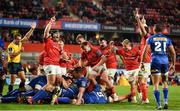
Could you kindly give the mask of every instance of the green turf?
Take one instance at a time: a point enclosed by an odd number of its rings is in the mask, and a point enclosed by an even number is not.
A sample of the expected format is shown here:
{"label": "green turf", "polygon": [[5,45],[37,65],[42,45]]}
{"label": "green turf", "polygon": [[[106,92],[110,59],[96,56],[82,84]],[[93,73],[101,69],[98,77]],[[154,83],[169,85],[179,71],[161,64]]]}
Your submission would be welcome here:
{"label": "green turf", "polygon": [[[93,111],[100,110],[108,110],[106,111],[115,110],[154,110],[155,108],[155,104],[152,89],[153,89],[151,85],[149,88],[149,94],[150,104],[143,105],[139,104],[134,104],[126,102],[117,103],[101,104],[96,104],[82,105],[78,106],[67,104],[53,105],[55,106],[47,105],[36,105],[18,104],[0,104],[0,110],[60,110],[58,111],[67,110],[65,111],[74,110],[79,110],[77,111],[86,110],[95,110]],[[180,86],[172,87],[173,86],[169,87],[169,109],[172,110],[180,110]],[[121,86],[119,86],[116,88],[119,95],[126,94],[129,92],[129,87]],[[6,87],[4,92],[8,91],[7,90],[7,87]],[[161,94],[161,101],[162,99],[162,92]]]}

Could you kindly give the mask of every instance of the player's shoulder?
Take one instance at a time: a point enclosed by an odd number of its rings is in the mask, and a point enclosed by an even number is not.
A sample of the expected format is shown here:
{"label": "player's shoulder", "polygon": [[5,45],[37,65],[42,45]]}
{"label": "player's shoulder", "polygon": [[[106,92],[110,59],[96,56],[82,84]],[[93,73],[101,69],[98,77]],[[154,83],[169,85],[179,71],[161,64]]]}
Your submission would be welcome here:
{"label": "player's shoulder", "polygon": [[136,46],[131,48],[133,49],[131,50],[135,51],[139,51],[139,46]]}
{"label": "player's shoulder", "polygon": [[51,37],[47,37],[49,38],[44,39],[45,44],[52,42],[53,42],[53,41]]}
{"label": "player's shoulder", "polygon": [[82,77],[78,80],[81,81],[87,81],[87,78],[86,77]]}
{"label": "player's shoulder", "polygon": [[172,39],[168,36],[163,34],[162,34],[162,36],[170,40]]}

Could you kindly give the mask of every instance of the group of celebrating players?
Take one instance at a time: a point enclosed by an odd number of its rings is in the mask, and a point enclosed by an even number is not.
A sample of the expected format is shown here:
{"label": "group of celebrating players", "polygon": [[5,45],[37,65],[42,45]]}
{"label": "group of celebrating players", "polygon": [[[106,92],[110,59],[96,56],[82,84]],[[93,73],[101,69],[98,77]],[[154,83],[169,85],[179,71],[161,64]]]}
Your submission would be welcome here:
{"label": "group of celebrating players", "polygon": [[[53,104],[68,103],[78,105],[83,104],[104,104],[110,102],[115,102],[127,100],[130,102],[137,103],[136,92],[137,89],[139,101],[143,104],[148,104],[149,100],[147,95],[148,91],[147,79],[151,73],[154,87],[154,94],[157,105],[157,109],[161,109],[160,94],[158,87],[162,77],[164,101],[164,109],[168,109],[168,90],[167,77],[169,68],[175,70],[175,65],[176,55],[171,40],[166,36],[162,34],[162,26],[159,24],[155,25],[154,30],[155,32],[153,36],[148,33],[148,27],[145,18],[141,16],[135,11],[135,17],[140,28],[141,40],[140,47],[133,47],[131,42],[127,39],[126,39],[121,42],[123,47],[119,48],[115,46],[113,41],[109,41],[104,38],[99,38],[99,46],[95,46],[89,42],[80,34],[77,36],[76,41],[80,46],[82,51],[80,60],[77,61],[71,54],[71,53],[64,49],[64,43],[61,37],[61,33],[57,32],[50,34],[51,27],[54,23],[56,19],[52,17],[46,27],[44,33],[44,51],[42,51],[39,58],[42,66],[41,75],[31,80],[29,84],[25,85],[25,75],[20,62],[20,58],[23,47],[22,43],[28,39],[34,31],[36,24],[32,24],[30,31],[21,39],[21,35],[16,35],[13,41],[9,45],[7,49],[8,51],[8,69],[11,76],[11,82],[9,86],[9,92],[1,97],[0,101],[4,103],[15,102],[32,104],[39,103],[49,103]],[[114,76],[117,68],[117,63],[116,56],[119,55],[123,62],[126,70],[125,76],[130,85],[130,93],[126,95],[120,96],[117,95],[113,81]],[[16,75],[21,79],[21,82],[18,89],[13,90],[13,87]],[[170,65],[167,54],[167,49],[169,50],[171,62]]]}

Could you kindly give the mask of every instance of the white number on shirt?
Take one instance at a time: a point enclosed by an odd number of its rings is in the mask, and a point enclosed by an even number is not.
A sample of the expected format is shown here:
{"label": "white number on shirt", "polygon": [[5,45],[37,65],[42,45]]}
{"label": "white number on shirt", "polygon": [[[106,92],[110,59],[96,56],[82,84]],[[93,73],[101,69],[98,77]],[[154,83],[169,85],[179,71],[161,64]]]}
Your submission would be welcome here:
{"label": "white number on shirt", "polygon": [[[160,51],[164,51],[165,53],[166,49],[166,42],[162,42],[162,43],[158,41],[156,42],[155,43],[155,51],[160,52]],[[162,46],[163,43],[163,48]]]}

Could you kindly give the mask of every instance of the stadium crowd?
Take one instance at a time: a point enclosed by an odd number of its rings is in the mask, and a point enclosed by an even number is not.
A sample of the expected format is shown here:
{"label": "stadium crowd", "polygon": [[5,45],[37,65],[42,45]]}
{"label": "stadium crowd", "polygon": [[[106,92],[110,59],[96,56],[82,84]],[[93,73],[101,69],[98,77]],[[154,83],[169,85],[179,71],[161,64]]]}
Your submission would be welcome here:
{"label": "stadium crowd", "polygon": [[[151,3],[142,0],[128,1],[125,0],[119,1],[102,0],[98,2],[90,1],[82,1],[68,0],[67,4],[61,0],[60,4],[62,9],[65,8],[63,12],[57,12],[57,7],[52,7],[48,10],[46,6],[47,0],[39,1],[33,0],[28,2],[32,5],[28,5],[26,1],[16,2],[13,0],[7,0],[0,5],[3,7],[8,7],[8,11],[3,10],[0,15],[3,17],[14,18],[18,17],[22,18],[45,19],[51,17],[41,35],[37,35],[42,37],[42,41],[44,44],[44,50],[40,53],[39,60],[40,66],[38,66],[40,72],[36,72],[37,65],[31,68],[33,74],[39,74],[27,84],[26,83],[25,70],[27,66],[23,69],[21,62],[21,55],[24,50],[23,45],[28,41],[29,41],[34,31],[36,37],[36,23],[32,24],[30,29],[22,35],[17,32],[11,39],[8,32],[3,32],[2,37],[10,41],[10,43],[5,50],[3,40],[1,40],[0,53],[1,57],[0,72],[0,102],[5,103],[9,103],[13,102],[18,103],[37,104],[57,104],[66,103],[78,105],[85,104],[105,104],[111,102],[117,102],[127,100],[132,103],[150,104],[148,97],[148,86],[147,82],[150,75],[152,76],[154,91],[154,95],[156,104],[156,109],[168,109],[168,71],[173,75],[175,73],[176,53],[171,39],[162,33],[164,25],[159,21],[161,21],[167,25],[180,25],[174,22],[180,21],[176,17],[175,12],[171,11],[172,6],[176,7],[176,5],[171,2],[158,2],[148,9],[145,4]],[[140,30],[140,41],[139,46],[134,45],[134,43],[129,40],[124,38],[121,41],[121,47],[116,46],[115,41],[109,40],[103,37],[90,39],[88,42],[83,35],[72,36],[71,33],[67,36],[58,31],[51,32],[51,27],[57,19],[54,15],[62,17],[64,15],[69,15],[68,7],[72,8],[72,12],[79,16],[80,20],[88,22],[98,22],[108,24],[130,25],[137,24]],[[116,55],[120,57],[123,63],[126,73],[124,75],[130,86],[129,94],[123,95],[117,95],[113,80],[117,69],[118,68]],[[76,60],[69,51],[64,48],[66,41],[70,44],[74,43],[79,44],[81,51],[81,56],[79,60]],[[2,95],[3,87],[5,83],[5,70],[8,70],[10,77],[10,83],[8,87],[8,92],[6,95]],[[159,15],[164,8],[162,7],[168,3],[168,7],[164,11],[170,11],[170,15]],[[19,88],[14,90],[14,84],[17,76],[20,79]],[[162,84],[163,102],[161,104],[159,85],[160,82]],[[154,25],[154,34],[149,34],[148,25]],[[33,10],[33,13],[29,14],[28,10]],[[117,17],[122,14],[122,19]],[[174,10],[178,12],[177,8],[173,8]],[[96,45],[91,43],[96,41]],[[169,54],[170,61],[167,59]],[[39,4],[44,4],[43,6],[39,6]],[[152,4],[156,1],[152,0]],[[16,10],[19,13],[15,13]],[[34,14],[38,16],[33,16]],[[171,20],[173,17],[173,22]],[[139,98],[137,102],[137,97]]]}
{"label": "stadium crowd", "polygon": [[[95,46],[91,43],[85,40],[84,36],[80,34],[76,37],[76,41],[81,47],[82,51],[80,60],[77,61],[68,50],[64,49],[63,37],[60,32],[54,32],[50,33],[51,25],[57,20],[53,16],[45,28],[43,36],[44,42],[44,50],[40,53],[39,61],[42,66],[40,72],[41,75],[32,80],[26,86],[25,83],[26,80],[25,73],[21,64],[21,52],[24,51],[22,44],[29,40],[36,27],[36,23],[31,24],[31,28],[23,37],[19,34],[15,35],[12,42],[7,46],[8,59],[8,63],[7,67],[10,74],[10,84],[8,88],[9,92],[5,95],[2,96],[3,84],[4,81],[1,77],[1,96],[0,101],[4,103],[14,102],[31,104],[38,103],[49,103],[54,104],[65,103],[69,103],[77,105],[84,104],[104,104],[110,102],[114,102],[127,100],[133,103],[137,103],[136,94],[136,88],[139,95],[140,104],[149,104],[148,93],[148,89],[147,80],[152,72],[150,72],[150,67],[154,68],[155,74],[162,73],[162,77],[167,79],[162,79],[164,99],[164,109],[168,109],[168,95],[167,80],[168,66],[168,61],[165,47],[170,50],[171,63],[170,68],[171,72],[175,72],[175,67],[176,55],[171,40],[162,34],[163,26],[159,24],[155,25],[155,34],[151,36],[145,28],[147,27],[144,16],[141,20],[137,9],[134,15],[141,30],[140,34],[141,38],[140,47],[133,47],[131,42],[127,39],[122,41],[122,48],[115,47],[114,41],[105,40],[107,38],[100,38],[98,42],[99,47]],[[115,90],[114,84],[114,78],[117,68],[117,64],[116,55],[119,55],[122,60],[126,70],[125,76],[130,85],[130,94],[118,96]],[[148,46],[154,48],[154,45],[150,46],[149,43],[152,40],[162,40],[162,44],[166,39],[166,46],[159,50],[160,46],[155,46],[155,50],[152,50],[157,62],[157,59],[167,62],[167,64],[161,64],[155,66],[156,62],[150,64],[151,58],[151,53]],[[153,77],[153,81],[158,84],[154,84],[154,94],[156,98],[157,105],[157,109],[161,109],[160,97],[158,87],[160,80],[154,78],[161,77],[156,75],[152,75]],[[1,76],[4,76],[4,69],[6,69],[5,63],[4,47],[2,42],[1,49],[1,68],[2,66]],[[19,89],[15,89],[13,88],[16,77],[17,74],[21,81],[19,85]],[[146,38],[148,41],[148,45],[146,43]],[[162,55],[163,52],[166,56]],[[162,68],[158,66],[162,65]]]}
{"label": "stadium crowd", "polygon": [[[40,0],[26,0],[28,1],[20,0],[17,1],[13,0],[0,0],[3,1],[0,5],[0,17],[11,18],[20,18],[43,19],[47,19],[56,14],[56,18],[66,21],[96,22],[104,24],[119,25],[131,26],[134,25],[134,21],[133,10],[137,9],[144,15],[147,20],[147,24],[150,26],[156,23],[157,23],[161,22],[167,26],[175,26],[179,27],[180,23],[179,16],[180,13],[179,8],[179,4],[178,0],[172,0],[168,1],[160,0],[149,0],[151,1],[143,0],[100,0],[96,1],[92,0],[85,1],[87,0],[64,0],[60,1]],[[70,16],[71,11],[75,16]]]}

